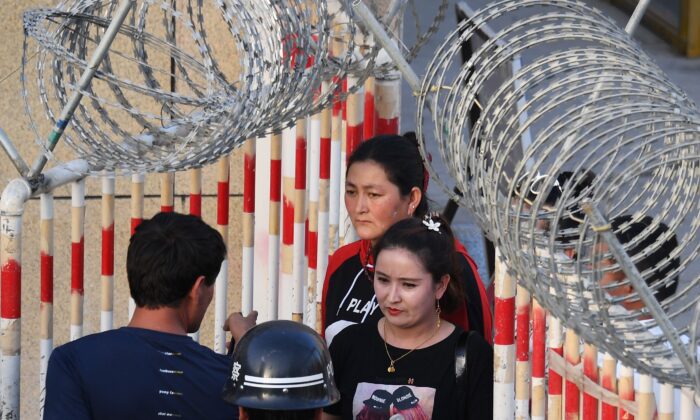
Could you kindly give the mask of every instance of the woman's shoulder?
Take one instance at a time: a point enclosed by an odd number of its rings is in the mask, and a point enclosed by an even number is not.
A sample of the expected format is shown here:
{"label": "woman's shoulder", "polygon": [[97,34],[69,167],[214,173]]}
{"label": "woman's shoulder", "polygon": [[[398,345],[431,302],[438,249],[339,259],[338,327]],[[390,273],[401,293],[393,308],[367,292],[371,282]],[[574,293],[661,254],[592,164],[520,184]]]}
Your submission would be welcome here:
{"label": "woman's shoulder", "polygon": [[338,344],[345,347],[357,342],[366,342],[366,340],[371,339],[375,336],[378,336],[377,330],[377,324],[371,322],[369,323],[360,323],[349,325],[344,328],[337,334],[333,340],[333,344],[336,345],[336,339]]}

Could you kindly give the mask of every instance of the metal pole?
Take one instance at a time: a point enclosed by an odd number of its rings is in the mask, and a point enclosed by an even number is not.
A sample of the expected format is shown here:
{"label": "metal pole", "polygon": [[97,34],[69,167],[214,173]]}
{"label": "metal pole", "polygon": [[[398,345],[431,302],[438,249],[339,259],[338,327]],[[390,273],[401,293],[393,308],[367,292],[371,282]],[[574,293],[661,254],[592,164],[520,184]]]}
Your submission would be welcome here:
{"label": "metal pole", "polygon": [[[83,73],[77,87],[72,96],[64,107],[54,127],[49,136],[46,146],[47,153],[53,151],[73,115],[83,96],[82,92],[87,88],[96,72],[98,67],[108,51],[122,24],[126,18],[129,11],[134,0],[122,0],[122,1],[104,35],[88,64],[88,68]],[[32,167],[27,174],[28,179],[36,178],[41,172],[48,161],[47,154],[43,152],[35,161]]]}
{"label": "metal pole", "polygon": [[625,32],[631,36],[635,32],[638,27],[641,20],[651,1],[652,0],[640,0],[636,7],[627,24],[625,28]]}

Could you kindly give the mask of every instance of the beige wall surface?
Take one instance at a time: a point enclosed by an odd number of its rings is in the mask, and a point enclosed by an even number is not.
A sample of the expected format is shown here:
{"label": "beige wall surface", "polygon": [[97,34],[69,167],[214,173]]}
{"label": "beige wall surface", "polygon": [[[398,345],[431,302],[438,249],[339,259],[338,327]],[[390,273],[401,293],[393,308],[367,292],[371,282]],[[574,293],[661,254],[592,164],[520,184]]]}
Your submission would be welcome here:
{"label": "beige wall surface", "polygon": [[[0,49],[0,126],[13,141],[26,161],[32,163],[39,149],[22,101],[19,80],[23,38],[22,11],[32,8],[52,6],[53,1],[23,0],[18,2],[4,1],[0,10],[0,19],[3,23]],[[28,419],[38,418],[39,390],[39,200],[30,200],[24,213],[22,254],[22,310],[21,415]],[[69,340],[70,279],[70,186],[65,186],[55,191],[54,344],[59,345]],[[100,210],[101,183],[98,178],[90,178],[87,182],[87,202],[85,236],[85,335],[99,331],[100,298]],[[125,275],[125,257],[129,234],[130,200],[130,177],[119,177],[116,184],[115,284],[114,323],[117,328],[127,323],[128,287]],[[240,308],[240,255],[241,243],[239,235],[242,206],[242,156],[239,149],[231,157],[229,260],[229,312]],[[203,205],[203,219],[214,226],[216,222],[216,165],[203,170]],[[151,174],[146,177],[145,217],[150,217],[159,210],[159,176]],[[175,209],[181,212],[188,212],[189,174],[177,173]],[[42,140],[48,135],[52,126],[40,111],[38,97],[32,96],[30,100]],[[0,154],[0,188],[4,188],[8,181],[19,176],[6,155]],[[222,52],[231,46],[226,44],[232,37],[222,24],[207,34]],[[213,304],[204,322],[201,338],[203,344],[213,346]],[[75,153],[62,141],[56,149],[56,160],[50,161],[48,167],[76,158]],[[36,42],[30,43],[30,66],[36,66]],[[235,65],[225,63],[221,65],[231,72],[235,72]],[[32,71],[27,79],[31,87],[36,86],[36,80],[31,80]]]}

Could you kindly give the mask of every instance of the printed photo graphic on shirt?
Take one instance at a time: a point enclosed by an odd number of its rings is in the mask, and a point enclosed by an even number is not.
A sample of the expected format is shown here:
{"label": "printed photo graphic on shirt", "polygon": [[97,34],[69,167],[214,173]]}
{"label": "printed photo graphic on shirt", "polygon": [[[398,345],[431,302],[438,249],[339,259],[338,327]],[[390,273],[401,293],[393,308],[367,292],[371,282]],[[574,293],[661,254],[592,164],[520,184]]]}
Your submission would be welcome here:
{"label": "printed photo graphic on shirt", "polygon": [[363,382],[357,385],[353,401],[353,419],[358,420],[431,420],[436,390],[430,387],[421,387],[401,385],[376,384]]}

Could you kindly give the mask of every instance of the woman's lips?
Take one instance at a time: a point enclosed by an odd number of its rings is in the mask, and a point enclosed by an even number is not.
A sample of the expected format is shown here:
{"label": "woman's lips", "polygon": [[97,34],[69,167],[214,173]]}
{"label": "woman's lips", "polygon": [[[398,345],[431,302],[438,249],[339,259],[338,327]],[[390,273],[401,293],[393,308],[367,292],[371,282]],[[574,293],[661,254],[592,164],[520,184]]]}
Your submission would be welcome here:
{"label": "woman's lips", "polygon": [[398,309],[394,308],[387,308],[387,312],[392,316],[396,316],[400,314],[402,311]]}

